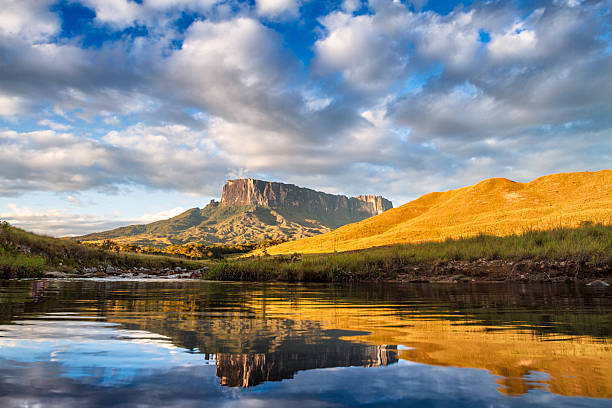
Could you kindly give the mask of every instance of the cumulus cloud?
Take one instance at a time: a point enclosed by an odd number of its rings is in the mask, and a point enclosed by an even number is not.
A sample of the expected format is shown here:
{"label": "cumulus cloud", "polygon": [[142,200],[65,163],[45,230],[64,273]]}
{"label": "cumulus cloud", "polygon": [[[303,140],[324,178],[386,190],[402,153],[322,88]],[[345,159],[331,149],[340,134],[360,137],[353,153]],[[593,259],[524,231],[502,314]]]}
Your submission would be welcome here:
{"label": "cumulus cloud", "polygon": [[299,14],[299,0],[257,0],[256,5],[257,13],[262,16],[270,18],[284,18],[297,17]]}
{"label": "cumulus cloud", "polygon": [[95,20],[101,24],[106,24],[120,28],[124,28],[136,24],[141,24],[153,27],[161,22],[168,22],[168,14],[179,14],[183,11],[198,12],[202,12],[209,11],[215,4],[220,2],[217,0],[146,0],[142,2],[137,2],[129,0],[82,0],[82,3],[94,10],[96,15]]}
{"label": "cumulus cloud", "polygon": [[297,60],[281,48],[282,39],[275,32],[253,19],[244,17],[239,17],[228,21],[216,22],[203,21],[195,23],[189,28],[181,50],[173,54],[166,67],[165,75],[170,79],[177,98],[181,98],[185,103],[196,106],[212,115],[231,121],[255,125],[260,128],[295,129],[299,127],[299,118],[295,113],[302,101],[299,95],[290,88],[296,85],[295,79],[299,66]]}
{"label": "cumulus cloud", "polygon": [[0,117],[8,117],[16,115],[25,111],[23,105],[24,103],[23,98],[16,96],[12,96],[4,95],[0,94]]}
{"label": "cumulus cloud", "polygon": [[138,124],[119,132],[111,131],[102,140],[68,133],[59,133],[52,130],[21,133],[10,131],[0,131],[0,192],[4,195],[16,194],[22,191],[75,191],[91,189],[113,189],[120,185],[143,185],[154,188],[171,189],[206,194],[214,191],[209,184],[212,179],[219,184],[224,178],[225,168],[215,156],[214,146],[199,134],[183,126],[149,127]]}
{"label": "cumulus cloud", "polygon": [[60,24],[58,16],[50,11],[50,7],[54,2],[54,0],[3,0],[0,9],[0,35],[7,36],[17,36],[33,41],[41,41],[54,34],[58,31]]}
{"label": "cumulus cloud", "polygon": [[[605,167],[610,157],[609,130],[612,126],[612,54],[610,50],[610,14],[603,2],[541,1],[534,10],[525,10],[520,2],[478,2],[443,15],[421,9],[422,1],[412,7],[392,1],[345,1],[342,7],[318,17],[318,27],[310,34],[313,59],[302,59],[287,47],[288,38],[269,21],[299,16],[299,1],[258,1],[254,7],[220,5],[213,1],[179,0],[112,1],[82,0],[96,12],[95,23],[113,31],[137,24],[146,26],[149,35],[135,38],[122,34],[98,47],[83,48],[79,38],[56,40],[61,21],[45,1],[9,2],[0,12],[0,41],[0,61],[11,61],[0,69],[0,115],[12,119],[31,115],[43,130],[28,132],[6,129],[0,132],[0,193],[6,195],[38,190],[75,192],[87,189],[113,189],[126,184],[200,194],[215,194],[229,173],[275,179],[342,193],[383,193],[401,201],[429,191],[475,182],[482,178],[501,175],[529,179],[547,172]],[[202,14],[183,31],[176,29],[176,20],[184,10]],[[71,119],[69,124],[36,115],[44,106]],[[79,119],[94,129],[98,122],[116,129],[79,132]],[[367,6],[368,13],[355,12]],[[548,161],[534,160],[534,154]]]}

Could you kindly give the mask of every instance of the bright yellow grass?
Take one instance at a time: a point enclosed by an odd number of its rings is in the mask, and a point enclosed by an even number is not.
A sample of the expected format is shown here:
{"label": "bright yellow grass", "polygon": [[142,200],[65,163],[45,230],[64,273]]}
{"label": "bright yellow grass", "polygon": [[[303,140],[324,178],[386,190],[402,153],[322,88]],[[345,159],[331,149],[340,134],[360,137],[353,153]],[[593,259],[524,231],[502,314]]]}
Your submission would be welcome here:
{"label": "bright yellow grass", "polygon": [[557,227],[575,227],[585,221],[607,224],[612,224],[612,170],[603,170],[596,172],[564,173],[545,176],[528,183],[520,183],[501,178],[487,179],[475,185],[455,190],[427,194],[411,202],[360,222],[344,226],[332,232],[271,247],[267,250],[269,254],[308,253],[322,253],[352,250],[392,244],[443,240],[447,238],[470,237],[481,233],[502,236],[519,233],[529,230],[545,230]]}

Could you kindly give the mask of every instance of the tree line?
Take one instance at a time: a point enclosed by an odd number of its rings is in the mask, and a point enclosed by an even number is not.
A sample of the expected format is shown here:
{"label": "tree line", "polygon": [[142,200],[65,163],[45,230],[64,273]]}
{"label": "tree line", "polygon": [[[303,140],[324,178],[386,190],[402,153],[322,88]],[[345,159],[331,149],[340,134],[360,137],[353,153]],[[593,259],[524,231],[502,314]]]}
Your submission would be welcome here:
{"label": "tree line", "polygon": [[79,242],[82,244],[88,246],[116,252],[127,252],[154,255],[168,255],[188,258],[196,260],[207,259],[218,259],[222,258],[226,255],[250,252],[257,249],[262,249],[285,242],[287,241],[282,238],[265,240],[254,243],[236,244],[201,244],[197,243],[177,244],[172,244],[163,248],[155,247],[149,245],[143,246],[131,243],[120,243],[107,239],[101,242]]}

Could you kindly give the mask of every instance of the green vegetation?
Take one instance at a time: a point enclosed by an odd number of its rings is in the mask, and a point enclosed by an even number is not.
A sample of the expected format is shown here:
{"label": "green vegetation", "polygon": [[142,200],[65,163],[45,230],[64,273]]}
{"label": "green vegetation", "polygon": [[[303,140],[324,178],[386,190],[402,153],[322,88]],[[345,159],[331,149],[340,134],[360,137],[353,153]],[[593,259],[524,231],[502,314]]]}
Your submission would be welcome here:
{"label": "green vegetation", "polygon": [[41,275],[45,264],[45,259],[42,257],[10,252],[3,248],[0,248],[0,276],[7,277],[12,277],[16,276],[25,277],[36,277]]}
{"label": "green vegetation", "polygon": [[202,267],[202,261],[192,261],[165,256],[153,256],[147,255],[118,253],[100,248],[92,248],[70,241],[34,234],[12,226],[5,222],[0,222],[0,278],[31,277],[41,276],[45,270],[59,270],[67,272],[72,272],[88,267],[104,265],[111,265],[118,268],[124,268],[141,267],[153,269],[160,269],[179,266],[184,268],[193,269]]}
{"label": "green vegetation", "polygon": [[71,238],[71,240],[99,244],[106,240],[111,240],[120,245],[133,244],[142,247],[164,248],[170,245],[184,245],[189,244],[212,245],[222,244],[229,245],[240,245],[274,239],[300,238],[327,232],[336,227],[351,221],[343,218],[332,223],[332,216],[322,216],[321,221],[315,215],[305,212],[271,208],[253,205],[220,205],[214,201],[202,209],[194,208],[167,220],[162,220],[144,225],[133,225],[102,232]]}
{"label": "green vegetation", "polygon": [[[72,272],[95,266],[108,265],[123,269],[138,267],[157,269],[179,266],[190,269],[198,269],[205,265],[211,267],[206,277],[215,280],[238,280],[259,281],[272,280],[295,281],[336,281],[393,279],[409,270],[416,276],[431,267],[451,262],[466,262],[465,268],[454,273],[467,273],[473,263],[482,261],[503,260],[507,262],[532,261],[567,261],[593,269],[597,266],[608,278],[612,270],[612,226],[584,223],[578,228],[559,228],[548,231],[528,231],[522,234],[502,237],[481,235],[475,237],[417,244],[403,244],[342,253],[268,256],[265,249],[275,241],[246,245],[209,246],[194,244],[168,246],[165,250],[152,249],[164,255],[149,255],[146,248],[118,245],[109,240],[100,247],[90,247],[70,241],[37,235],[0,222],[0,278],[41,276],[43,271],[52,270]],[[183,257],[202,258],[215,258],[258,248],[265,255],[229,259],[223,258],[219,261],[188,260]],[[144,253],[127,253],[119,251],[139,249]],[[489,271],[485,270],[477,276],[486,278]]]}
{"label": "green vegetation", "polygon": [[111,240],[105,240],[101,242],[84,242],[83,245],[94,248],[98,248],[118,252],[128,252],[152,255],[158,255],[182,257],[194,260],[213,259],[220,259],[228,255],[242,254],[256,250],[264,250],[271,246],[283,243],[285,239],[279,238],[280,239],[267,240],[255,243],[243,244],[221,244],[209,245],[193,243],[180,245],[169,245],[164,248],[159,248],[148,246],[141,246],[129,243],[125,244],[121,244]]}
{"label": "green vegetation", "polygon": [[548,231],[527,231],[522,234],[502,237],[482,235],[461,239],[448,239],[442,242],[429,242],[417,244],[406,244],[375,248],[350,252],[325,254],[264,256],[238,259],[231,261],[224,260],[211,268],[206,278],[220,280],[338,281],[390,279],[412,266],[425,264],[432,265],[454,261],[502,260],[513,262],[525,260],[570,261],[593,266],[612,264],[612,226],[585,223],[576,228],[559,228]]}

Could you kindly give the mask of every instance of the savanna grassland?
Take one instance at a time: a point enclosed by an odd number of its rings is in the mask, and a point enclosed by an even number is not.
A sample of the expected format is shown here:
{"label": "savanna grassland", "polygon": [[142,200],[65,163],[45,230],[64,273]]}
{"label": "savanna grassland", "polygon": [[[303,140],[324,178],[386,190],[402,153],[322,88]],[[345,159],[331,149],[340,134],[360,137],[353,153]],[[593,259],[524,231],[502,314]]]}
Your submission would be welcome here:
{"label": "savanna grassland", "polygon": [[266,255],[218,262],[208,273],[208,279],[230,280],[339,281],[364,280],[441,281],[469,281],[473,280],[554,281],[580,280],[612,276],[612,226],[587,223],[575,228],[557,228],[546,231],[531,231],[502,237],[486,235],[456,239],[450,238],[440,242],[427,242],[415,244],[402,244],[340,253],[318,254]]}
{"label": "savanna grassland", "polygon": [[535,231],[577,227],[584,222],[612,225],[612,170],[603,170],[596,172],[563,173],[544,176],[528,183],[520,183],[501,178],[487,179],[475,185],[449,191],[430,193],[406,204],[360,222],[347,225],[328,233],[285,243],[267,249],[268,254],[317,253],[330,253],[406,243],[414,243],[471,237],[482,234],[494,236],[519,235],[526,231]]}

